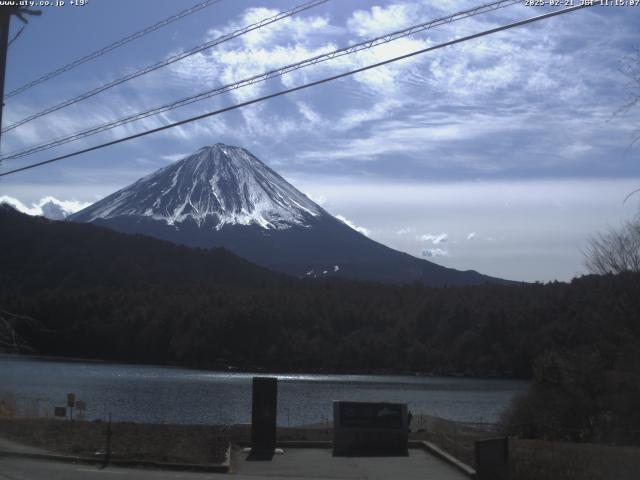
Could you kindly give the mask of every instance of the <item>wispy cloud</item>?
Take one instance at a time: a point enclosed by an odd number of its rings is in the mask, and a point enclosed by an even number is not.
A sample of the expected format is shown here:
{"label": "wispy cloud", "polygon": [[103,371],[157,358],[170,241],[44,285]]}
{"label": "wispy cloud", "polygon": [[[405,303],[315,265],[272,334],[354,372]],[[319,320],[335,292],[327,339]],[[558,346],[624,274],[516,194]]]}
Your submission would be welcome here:
{"label": "wispy cloud", "polygon": [[413,227],[406,227],[396,231],[396,234],[399,235],[404,235],[411,234],[416,232],[416,229]]}
{"label": "wispy cloud", "polygon": [[315,195],[307,193],[306,196],[319,205],[322,206],[327,203],[327,198],[323,195]]}
{"label": "wispy cloud", "polygon": [[442,243],[446,243],[448,240],[448,233],[432,234],[428,233],[430,234],[424,234],[418,238],[422,241],[429,241],[435,245],[441,244]]}
{"label": "wispy cloud", "polygon": [[445,249],[439,248],[429,248],[431,249],[427,249],[423,250],[422,255],[425,257],[431,258],[436,257],[445,257],[449,256],[449,252]]}
{"label": "wispy cloud", "polygon": [[169,162],[174,162],[182,159],[192,154],[194,152],[188,152],[190,153],[186,153],[166,154],[161,156],[160,158]]}
{"label": "wispy cloud", "polygon": [[386,6],[374,6],[367,10],[357,10],[353,12],[347,23],[348,29],[360,37],[369,38],[400,29],[415,22],[416,17],[419,13],[420,7],[416,4],[400,3],[393,3]]}

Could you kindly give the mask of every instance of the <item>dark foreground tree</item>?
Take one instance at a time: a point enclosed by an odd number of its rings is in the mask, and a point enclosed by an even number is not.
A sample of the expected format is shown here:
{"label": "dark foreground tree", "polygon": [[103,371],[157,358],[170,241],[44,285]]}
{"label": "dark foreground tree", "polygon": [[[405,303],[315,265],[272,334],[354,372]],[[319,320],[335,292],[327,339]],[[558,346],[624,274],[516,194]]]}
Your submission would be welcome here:
{"label": "dark foreground tree", "polygon": [[534,377],[528,392],[516,398],[503,416],[504,427],[507,433],[528,438],[623,444],[640,444],[640,415],[637,406],[640,401],[640,351],[635,345],[627,344],[613,357],[593,347],[583,347],[560,353],[556,350],[546,352],[538,357],[534,363]]}

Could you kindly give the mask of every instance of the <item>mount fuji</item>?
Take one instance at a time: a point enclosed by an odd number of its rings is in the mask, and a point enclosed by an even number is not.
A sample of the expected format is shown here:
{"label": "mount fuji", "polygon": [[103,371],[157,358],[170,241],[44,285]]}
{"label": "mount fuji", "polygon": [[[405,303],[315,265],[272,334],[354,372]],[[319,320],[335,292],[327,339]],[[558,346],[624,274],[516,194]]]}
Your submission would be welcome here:
{"label": "mount fuji", "polygon": [[157,171],[68,217],[73,222],[89,222],[122,232],[144,234],[188,246],[205,248],[224,247],[244,258],[271,269],[300,277],[337,276],[354,279],[396,283],[421,282],[427,285],[466,285],[507,282],[472,271],[460,271],[444,267],[389,248],[361,234],[327,212],[245,149],[218,143],[201,149],[194,154]]}

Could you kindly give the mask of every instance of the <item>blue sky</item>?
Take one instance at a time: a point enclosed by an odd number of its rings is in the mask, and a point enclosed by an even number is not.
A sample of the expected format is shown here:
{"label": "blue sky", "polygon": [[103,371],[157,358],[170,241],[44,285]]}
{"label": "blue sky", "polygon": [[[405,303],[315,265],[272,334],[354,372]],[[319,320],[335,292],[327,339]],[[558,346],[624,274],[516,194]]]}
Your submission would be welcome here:
{"label": "blue sky", "polygon": [[[390,246],[447,266],[522,280],[567,280],[584,272],[582,252],[587,235],[617,224],[637,212],[637,198],[623,204],[624,196],[640,184],[639,149],[630,147],[633,132],[640,124],[640,109],[612,118],[629,93],[628,80],[620,71],[624,56],[631,54],[640,37],[640,7],[595,7],[450,47],[332,83],[51,165],[0,179],[0,196],[11,197],[29,207],[50,195],[73,208],[96,200],[206,145],[221,142],[245,147],[334,214],[342,216],[371,237]],[[233,40],[3,134],[3,154],[12,151],[353,43],[484,3],[475,1],[334,1]],[[302,3],[293,1],[223,1],[6,101],[4,125],[198,44]],[[45,73],[198,2],[172,0],[90,0],[85,7],[44,7],[43,17],[34,18],[9,51],[6,86],[7,92]],[[24,159],[6,161],[0,168],[5,170],[201,113],[543,12],[544,8],[517,5],[433,29],[359,54],[334,60],[262,84],[248,87]]]}

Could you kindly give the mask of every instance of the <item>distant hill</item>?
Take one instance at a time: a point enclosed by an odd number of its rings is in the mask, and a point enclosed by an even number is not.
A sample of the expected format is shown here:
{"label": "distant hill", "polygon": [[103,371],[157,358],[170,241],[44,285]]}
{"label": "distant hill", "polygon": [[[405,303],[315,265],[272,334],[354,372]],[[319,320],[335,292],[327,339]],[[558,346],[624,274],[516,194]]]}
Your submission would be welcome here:
{"label": "distant hill", "polygon": [[20,213],[10,206],[2,203],[0,210],[0,289],[25,291],[52,288],[66,289],[96,287],[134,288],[149,285],[172,285],[204,283],[240,284],[249,286],[284,283],[288,281],[285,275],[274,273],[247,261],[222,248],[207,250],[189,248],[142,235],[129,235],[89,224],[47,220],[42,217],[33,217]]}

